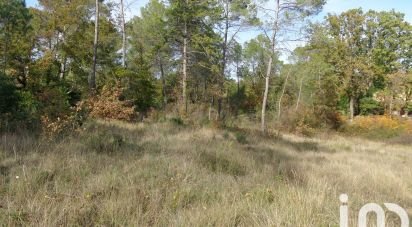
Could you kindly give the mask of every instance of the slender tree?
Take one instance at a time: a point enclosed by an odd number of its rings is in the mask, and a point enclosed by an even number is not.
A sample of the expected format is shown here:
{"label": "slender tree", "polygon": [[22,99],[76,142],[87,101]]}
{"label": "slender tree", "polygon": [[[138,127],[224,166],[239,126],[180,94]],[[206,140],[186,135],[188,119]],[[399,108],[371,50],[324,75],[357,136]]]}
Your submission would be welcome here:
{"label": "slender tree", "polygon": [[122,65],[125,69],[126,67],[126,51],[127,49],[126,44],[127,46],[126,39],[126,24],[125,20],[124,5],[124,0],[120,0],[121,16],[121,23],[122,41]]}
{"label": "slender tree", "polygon": [[[221,91],[223,88],[223,82],[225,82],[229,59],[229,53],[233,50],[229,49],[236,46],[232,44],[235,40],[237,34],[252,25],[257,25],[259,21],[256,16],[257,16],[257,12],[255,4],[250,0],[217,0],[218,6],[221,10],[221,14],[218,17],[218,25],[222,38],[221,48],[222,52],[221,57],[221,77],[219,80],[219,84]],[[220,118],[222,107],[222,98],[220,93],[218,100],[218,114]],[[223,94],[223,91],[219,92]]]}
{"label": "slender tree", "polygon": [[267,104],[270,82],[270,78],[273,72],[272,66],[274,59],[275,54],[277,50],[280,50],[279,45],[281,37],[282,32],[281,31],[287,27],[291,27],[295,26],[297,22],[308,16],[319,12],[322,7],[325,3],[325,0],[308,0],[304,1],[300,0],[275,0],[273,5],[268,9],[263,6],[259,7],[270,17],[267,28],[264,28],[264,31],[270,40],[270,49],[271,53],[268,57],[268,61],[265,78],[265,90],[262,104],[261,121],[261,129],[264,133],[266,130],[266,112]]}
{"label": "slender tree", "polygon": [[96,75],[97,59],[97,55],[99,36],[99,15],[100,17],[99,8],[99,0],[96,0],[95,7],[95,28],[94,35],[93,54],[93,58],[92,69],[91,73],[89,77],[89,88],[93,93],[96,88]]}

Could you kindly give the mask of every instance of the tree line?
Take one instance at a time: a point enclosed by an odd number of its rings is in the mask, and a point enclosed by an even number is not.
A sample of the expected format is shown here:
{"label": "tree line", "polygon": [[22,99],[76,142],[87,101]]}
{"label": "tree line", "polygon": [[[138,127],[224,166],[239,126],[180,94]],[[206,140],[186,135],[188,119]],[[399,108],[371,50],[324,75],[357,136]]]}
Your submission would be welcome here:
{"label": "tree line", "polygon": [[[141,11],[139,15],[126,22],[124,13],[127,6],[124,0],[113,1],[91,0],[39,0],[39,7],[27,9],[24,0],[0,0],[0,128],[9,128],[14,123],[28,127],[42,121],[53,122],[78,114],[79,103],[88,103],[87,108],[106,108],[113,115],[124,108],[138,114],[140,119],[153,112],[173,113],[186,118],[194,117],[211,121],[223,121],[245,115],[260,122],[260,127],[263,132],[273,123],[279,127],[292,128],[302,126],[338,128],[344,115],[351,119],[358,115],[398,113],[405,116],[412,111],[412,27],[404,15],[393,10],[380,12],[353,9],[338,15],[329,13],[321,22],[310,22],[309,18],[320,13],[326,0],[286,0],[264,1],[242,0],[151,0]],[[244,43],[240,41],[244,33],[254,33],[256,37]],[[292,50],[287,47],[296,40],[306,44]],[[290,56],[287,60],[281,60],[284,55]]]}

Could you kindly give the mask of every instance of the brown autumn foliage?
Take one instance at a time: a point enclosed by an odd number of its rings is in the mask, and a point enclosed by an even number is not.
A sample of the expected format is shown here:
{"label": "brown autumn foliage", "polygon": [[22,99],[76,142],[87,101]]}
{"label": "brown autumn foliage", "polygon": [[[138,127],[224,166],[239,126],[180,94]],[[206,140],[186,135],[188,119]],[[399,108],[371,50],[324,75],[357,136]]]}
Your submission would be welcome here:
{"label": "brown autumn foliage", "polygon": [[113,87],[105,86],[102,90],[100,94],[92,97],[87,100],[85,104],[89,112],[89,117],[110,120],[119,120],[126,121],[130,122],[136,120],[138,115],[135,110],[134,106],[132,102],[124,99],[122,93],[122,89],[118,86]]}

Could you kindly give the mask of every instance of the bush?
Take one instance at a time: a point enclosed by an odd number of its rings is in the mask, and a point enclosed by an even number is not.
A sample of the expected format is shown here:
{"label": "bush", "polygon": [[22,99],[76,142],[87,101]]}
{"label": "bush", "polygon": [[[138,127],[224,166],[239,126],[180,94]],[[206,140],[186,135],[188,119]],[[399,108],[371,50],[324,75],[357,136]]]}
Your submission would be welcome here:
{"label": "bush", "polygon": [[41,92],[35,94],[38,100],[40,106],[39,113],[42,117],[46,117],[52,120],[56,120],[70,113],[71,112],[69,101],[69,97],[65,88],[63,87],[43,87]]}
{"label": "bush", "polygon": [[184,126],[184,121],[179,117],[174,117],[170,119],[170,123],[171,121],[174,125],[179,126]]}
{"label": "bush", "polygon": [[19,91],[16,87],[14,83],[7,77],[0,74],[0,131],[5,131],[3,130],[11,131],[30,128],[32,132],[38,124],[37,114],[39,103],[33,96],[30,92],[24,91]]}
{"label": "bush", "polygon": [[336,112],[326,108],[318,107],[315,111],[302,105],[298,110],[291,108],[287,110],[282,114],[280,122],[280,126],[283,130],[295,133],[306,136],[311,136],[315,133],[316,129],[334,129],[339,128],[342,124],[343,120],[340,115]]}
{"label": "bush", "polygon": [[407,120],[397,118],[393,118],[389,116],[360,116],[356,118],[352,123],[348,123],[342,127],[342,131],[348,134],[356,136],[361,136],[372,139],[387,139],[396,137],[405,134],[412,133],[412,123]]}
{"label": "bush", "polygon": [[84,145],[85,145],[87,150],[89,151],[93,151],[97,153],[113,153],[117,151],[120,151],[125,145],[125,139],[119,134],[118,134],[111,132],[106,131],[102,131],[100,132],[96,132],[91,134],[85,138]]}
{"label": "bush", "polygon": [[246,133],[240,132],[235,132],[235,134],[234,134],[236,139],[238,143],[242,144],[246,144],[248,143],[247,138],[245,134]]}
{"label": "bush", "polygon": [[137,113],[135,112],[133,103],[126,100],[123,100],[122,89],[118,87],[113,87],[105,86],[102,90],[100,95],[91,98],[85,102],[86,108],[90,110],[89,116],[91,117],[110,120],[114,120],[133,121],[137,119]]}
{"label": "bush", "polygon": [[18,110],[19,106],[20,98],[16,87],[11,80],[0,74],[0,113],[2,117],[6,114],[10,114],[14,113]]}
{"label": "bush", "polygon": [[221,154],[202,152],[199,158],[199,162],[205,167],[214,172],[219,172],[227,174],[234,176],[242,176],[246,175],[246,167],[233,160],[228,157],[226,157],[222,154]]}
{"label": "bush", "polygon": [[378,102],[372,98],[364,98],[360,100],[360,114],[363,115],[377,115],[384,114],[384,107]]}
{"label": "bush", "polygon": [[146,117],[147,112],[153,107],[157,106],[156,96],[158,96],[156,89],[155,82],[150,71],[150,67],[142,59],[138,59],[136,63],[136,69],[132,70],[122,69],[117,70],[116,74],[120,78],[127,78],[128,84],[126,88],[123,93],[124,97],[129,100],[133,103],[136,111],[140,113],[141,121],[143,117]]}
{"label": "bush", "polygon": [[67,114],[54,120],[46,116],[42,116],[41,120],[42,126],[42,134],[45,138],[50,139],[54,139],[59,137],[70,133],[82,126],[84,122],[87,118],[87,113],[81,105],[76,105],[78,106],[73,107],[70,113]]}

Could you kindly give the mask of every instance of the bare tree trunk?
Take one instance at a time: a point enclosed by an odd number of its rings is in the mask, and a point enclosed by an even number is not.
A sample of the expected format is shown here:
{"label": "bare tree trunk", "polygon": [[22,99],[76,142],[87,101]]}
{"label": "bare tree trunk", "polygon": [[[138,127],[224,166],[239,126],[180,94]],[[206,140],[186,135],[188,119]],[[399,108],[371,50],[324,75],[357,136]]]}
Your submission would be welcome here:
{"label": "bare tree trunk", "polygon": [[7,61],[8,61],[7,57],[8,51],[8,47],[7,42],[4,48],[3,55],[3,62],[4,60],[3,69],[3,74],[6,75],[7,63],[8,65]]}
{"label": "bare tree trunk", "polygon": [[239,62],[237,62],[236,65],[237,83],[237,93],[239,97],[240,94],[240,75],[239,66]]}
{"label": "bare tree trunk", "polygon": [[392,94],[390,98],[389,109],[389,116],[392,116],[393,114],[393,99],[394,99]]}
{"label": "bare tree trunk", "polygon": [[95,13],[95,33],[94,37],[93,56],[93,60],[92,71],[89,77],[89,88],[93,93],[96,88],[96,75],[97,55],[98,40],[99,26],[99,0],[96,0]]}
{"label": "bare tree trunk", "polygon": [[59,78],[62,80],[64,80],[64,76],[66,69],[66,63],[67,59],[62,57],[60,65],[60,73]]}
{"label": "bare tree trunk", "polygon": [[213,120],[212,119],[212,113],[214,102],[214,97],[212,97],[209,107],[208,116],[209,121]]}
{"label": "bare tree trunk", "polygon": [[350,98],[349,108],[350,116],[349,116],[351,123],[354,119],[354,98],[352,95]]}
{"label": "bare tree trunk", "polygon": [[271,70],[272,66],[273,58],[274,57],[270,56],[268,65],[267,69],[267,73],[265,79],[265,88],[263,100],[262,106],[261,121],[261,128],[262,132],[265,132],[266,130],[266,118],[265,120],[266,114],[266,110],[268,95],[270,80]]}
{"label": "bare tree trunk", "polygon": [[121,18],[122,36],[122,65],[125,69],[126,67],[126,31],[125,22],[124,5],[124,0],[120,0],[121,6]]}
{"label": "bare tree trunk", "polygon": [[163,103],[163,109],[165,109],[167,104],[167,100],[166,87],[166,82],[164,72],[163,62],[160,53],[158,53],[158,61],[160,69],[162,85],[162,89]]}
{"label": "bare tree trunk", "polygon": [[183,49],[183,65],[182,72],[183,70],[182,87],[182,104],[184,109],[184,113],[187,114],[187,46],[188,40],[187,36],[188,34],[187,27],[187,23],[185,20],[184,25],[184,30]]}
{"label": "bare tree trunk", "polygon": [[300,82],[298,97],[295,110],[297,111],[299,108],[299,107],[301,96],[303,84],[303,77]]}
{"label": "bare tree trunk", "polygon": [[262,114],[261,125],[262,132],[265,132],[266,130],[266,107],[268,98],[269,90],[269,80],[272,69],[273,56],[270,56],[267,70],[266,69],[265,86],[265,92],[263,96],[262,110]]}
{"label": "bare tree trunk", "polygon": [[289,70],[286,76],[284,84],[282,90],[281,95],[278,101],[278,114],[277,119],[279,122],[281,115],[282,100],[286,89],[286,88],[290,73],[290,70]]}
{"label": "bare tree trunk", "polygon": [[[230,9],[229,2],[230,1],[226,0],[225,5],[225,25],[224,38],[222,58],[222,73],[221,71],[222,77],[220,83],[220,91],[223,91],[223,84],[225,79],[225,75],[227,60],[228,43],[229,23],[229,11]],[[222,106],[222,96],[221,98],[219,94],[218,101],[218,111],[216,119],[217,120],[221,118]]]}
{"label": "bare tree trunk", "polygon": [[[4,60],[3,69],[3,74],[6,75],[7,67],[8,62],[7,64],[8,59],[7,57],[8,53],[9,41],[9,33],[7,28],[4,35],[5,37],[5,38],[3,54],[3,62]],[[8,19],[6,17],[6,21],[5,24],[8,23]]]}
{"label": "bare tree trunk", "polygon": [[275,50],[277,38],[277,35],[279,27],[279,22],[280,4],[280,0],[277,0],[276,3],[275,18],[275,22],[273,26],[273,33],[271,41],[271,55],[269,58],[269,60],[266,73],[265,84],[265,89],[263,101],[262,105],[261,122],[261,128],[262,132],[266,132],[266,118],[265,120],[266,114],[266,110],[270,80],[271,73],[272,69],[273,58],[275,55]]}
{"label": "bare tree trunk", "polygon": [[24,68],[24,76],[26,82],[29,78],[30,73],[30,69],[28,65],[26,63],[26,66]]}
{"label": "bare tree trunk", "polygon": [[[66,26],[63,26],[63,30],[62,32],[58,32],[56,39],[57,40],[56,49],[56,58],[59,62],[60,63],[59,76],[60,80],[64,80],[64,76],[66,69],[66,64],[67,60],[63,55],[58,53],[58,49],[60,45],[60,42],[63,46],[65,44]],[[61,43],[60,41],[60,33],[61,34]]]}

